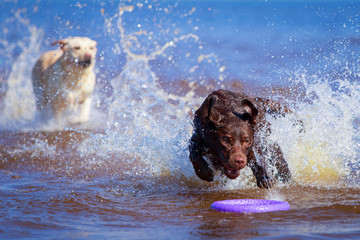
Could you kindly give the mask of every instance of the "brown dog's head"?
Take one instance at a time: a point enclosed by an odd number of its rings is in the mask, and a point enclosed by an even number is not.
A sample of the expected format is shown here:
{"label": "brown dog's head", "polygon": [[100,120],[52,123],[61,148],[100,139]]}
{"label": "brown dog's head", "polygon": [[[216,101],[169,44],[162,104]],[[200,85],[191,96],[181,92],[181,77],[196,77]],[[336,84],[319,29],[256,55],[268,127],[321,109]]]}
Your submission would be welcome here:
{"label": "brown dog's head", "polygon": [[82,68],[84,69],[94,65],[97,51],[97,42],[86,37],[69,37],[64,39],[56,41],[51,45],[59,44],[61,49],[63,50],[64,61],[76,67]]}
{"label": "brown dog's head", "polygon": [[215,97],[210,102],[208,115],[209,123],[211,129],[208,133],[205,140],[212,152],[216,157],[217,162],[216,164],[223,167],[225,175],[230,179],[234,179],[238,177],[241,169],[243,169],[248,163],[247,157],[252,149],[254,138],[254,125],[258,111],[249,100],[243,99],[239,105],[233,106],[225,106]]}

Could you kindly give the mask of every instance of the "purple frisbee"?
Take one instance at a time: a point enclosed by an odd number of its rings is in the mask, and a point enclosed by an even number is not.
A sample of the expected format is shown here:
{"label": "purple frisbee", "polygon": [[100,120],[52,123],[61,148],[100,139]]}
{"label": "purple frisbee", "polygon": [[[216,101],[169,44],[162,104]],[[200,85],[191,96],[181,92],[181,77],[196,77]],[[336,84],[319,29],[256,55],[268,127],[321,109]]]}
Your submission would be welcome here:
{"label": "purple frisbee", "polygon": [[283,211],[290,210],[290,206],[288,202],[284,201],[269,200],[263,199],[232,199],[230,200],[215,201],[211,206],[211,210],[212,209],[224,212],[236,212],[253,213],[257,213],[277,211]]}

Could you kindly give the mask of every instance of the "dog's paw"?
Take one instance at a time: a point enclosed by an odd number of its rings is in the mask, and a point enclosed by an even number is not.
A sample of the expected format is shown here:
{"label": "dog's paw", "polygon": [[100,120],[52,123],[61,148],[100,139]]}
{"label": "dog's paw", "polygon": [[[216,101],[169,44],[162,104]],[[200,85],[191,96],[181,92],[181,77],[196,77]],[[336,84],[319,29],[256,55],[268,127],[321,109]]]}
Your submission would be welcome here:
{"label": "dog's paw", "polygon": [[206,181],[210,182],[214,180],[214,174],[213,170],[209,169],[211,168],[206,168],[196,169],[195,167],[195,172],[198,177],[203,180]]}
{"label": "dog's paw", "polygon": [[267,176],[262,176],[261,178],[257,179],[257,186],[260,188],[265,188],[267,189],[272,187],[274,183],[274,180]]}

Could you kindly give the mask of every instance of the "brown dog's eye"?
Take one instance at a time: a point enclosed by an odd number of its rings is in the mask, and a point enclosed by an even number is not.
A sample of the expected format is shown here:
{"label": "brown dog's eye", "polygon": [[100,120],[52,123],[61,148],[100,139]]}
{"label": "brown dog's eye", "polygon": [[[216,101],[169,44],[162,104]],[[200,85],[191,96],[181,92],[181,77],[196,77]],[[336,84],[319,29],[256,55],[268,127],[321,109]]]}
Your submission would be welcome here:
{"label": "brown dog's eye", "polygon": [[244,144],[250,145],[251,144],[251,140],[248,138],[242,138],[241,142]]}
{"label": "brown dog's eye", "polygon": [[232,143],[232,139],[230,137],[224,136],[222,137],[220,138],[222,139],[220,139],[222,143],[227,144],[231,144]]}

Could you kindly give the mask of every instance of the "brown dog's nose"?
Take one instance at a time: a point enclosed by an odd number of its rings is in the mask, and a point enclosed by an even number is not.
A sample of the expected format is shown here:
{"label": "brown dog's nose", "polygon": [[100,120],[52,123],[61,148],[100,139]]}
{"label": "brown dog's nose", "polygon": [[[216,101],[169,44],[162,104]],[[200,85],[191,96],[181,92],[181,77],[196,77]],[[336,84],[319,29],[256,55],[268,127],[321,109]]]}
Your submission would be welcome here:
{"label": "brown dog's nose", "polygon": [[235,167],[240,169],[244,168],[246,163],[245,164],[245,160],[243,156],[235,156],[234,163]]}

